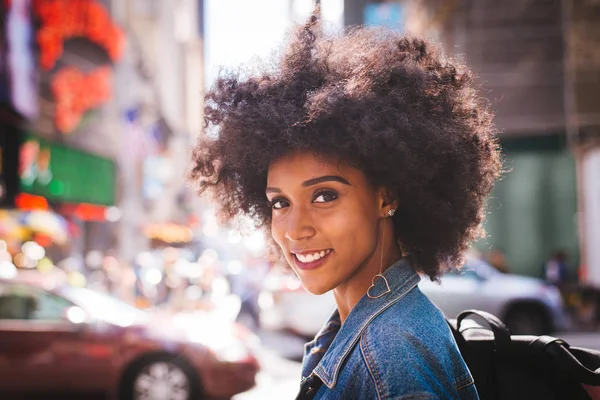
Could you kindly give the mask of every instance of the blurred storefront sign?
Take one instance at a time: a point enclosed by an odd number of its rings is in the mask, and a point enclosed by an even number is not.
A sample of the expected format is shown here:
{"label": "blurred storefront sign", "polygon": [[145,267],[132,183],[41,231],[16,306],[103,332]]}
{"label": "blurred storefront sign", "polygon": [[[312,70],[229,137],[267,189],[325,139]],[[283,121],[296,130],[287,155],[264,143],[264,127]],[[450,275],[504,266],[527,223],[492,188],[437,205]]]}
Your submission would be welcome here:
{"label": "blurred storefront sign", "polygon": [[144,228],[144,232],[148,238],[158,243],[169,244],[183,244],[191,242],[193,238],[193,231],[187,226],[174,223],[160,223],[148,225]]}
{"label": "blurred storefront sign", "polygon": [[118,61],[123,54],[125,46],[125,38],[124,31],[112,21],[108,12],[104,6],[95,0],[33,0],[33,9],[40,22],[40,27],[36,35],[37,40],[40,50],[40,65],[45,70],[51,70],[62,55],[64,50],[64,42],[69,39],[80,37],[88,40],[104,49],[112,61]]}
{"label": "blurred storefront sign", "polygon": [[[122,57],[125,46],[125,35],[123,29],[113,22],[106,8],[100,3],[94,0],[33,0],[33,12],[39,23],[39,28],[35,34],[40,53],[39,61],[41,69],[51,73],[48,83],[55,103],[54,122],[56,129],[63,134],[73,133],[80,124],[85,112],[97,108],[108,101],[112,95],[112,68],[103,61],[101,57],[96,57],[90,64],[91,59],[84,57],[89,65],[81,65],[73,60],[60,63],[61,58],[69,58],[66,46],[68,40],[76,53],[86,53],[86,49],[90,44],[102,50],[110,63],[116,62]],[[82,39],[87,44],[82,47],[75,42]]]}
{"label": "blurred storefront sign", "polygon": [[78,218],[82,221],[95,222],[103,222],[111,219],[109,214],[111,209],[112,208],[93,204],[82,203],[78,204],[62,204],[59,208],[60,213],[64,215]]}
{"label": "blurred storefront sign", "polygon": [[16,208],[23,210],[48,210],[50,207],[47,199],[41,196],[38,196],[25,193],[20,193],[15,196],[15,204]]}
{"label": "blurred storefront sign", "polygon": [[[94,0],[11,0],[0,3],[4,31],[0,34],[6,38],[6,45],[0,47],[0,101],[6,104],[28,120],[45,117],[39,108],[38,94],[45,101],[55,102],[54,123],[57,130],[64,134],[73,132],[79,125],[85,112],[97,108],[108,101],[112,94],[112,71],[111,64],[120,60],[124,52],[126,39],[124,30],[113,22],[108,11],[100,1]],[[54,97],[49,99],[45,93],[50,93]]]}
{"label": "blurred storefront sign", "polygon": [[2,172],[2,179],[11,189],[6,191],[1,205],[9,208],[14,207],[25,209],[48,209],[48,202],[79,205],[79,213],[83,212],[81,203],[89,203],[89,207],[85,209],[85,215],[100,213],[92,206],[111,206],[115,204],[116,166],[112,160],[50,142],[29,134],[25,135],[13,131],[3,137],[1,154],[12,151],[18,156],[3,160],[3,167],[7,170]]}
{"label": "blurred storefront sign", "polygon": [[[125,31],[112,18],[105,0],[12,0],[0,2],[0,55],[0,120],[20,129],[29,129],[50,140],[63,142],[70,146],[105,155],[113,155],[114,149],[105,150],[97,144],[99,135],[104,133],[106,121],[100,118],[104,108],[113,96],[113,65],[123,57],[126,43]],[[8,118],[13,112],[24,119]]]}
{"label": "blurred storefront sign", "polygon": [[19,169],[20,191],[41,196],[54,201],[77,203],[87,203],[110,206],[115,203],[115,188],[116,168],[114,162],[108,159],[46,141],[28,134],[20,147],[19,154]]}
{"label": "blurred storefront sign", "polygon": [[0,154],[10,154],[12,157],[3,157],[2,168],[2,183],[11,190],[5,190],[2,199],[0,214],[0,230],[2,239],[9,243],[12,257],[17,257],[19,247],[23,243],[30,241],[48,250],[49,258],[54,261],[61,260],[73,250],[74,243],[84,240],[89,223],[103,223],[116,221],[120,218],[119,209],[115,207],[116,168],[114,162],[109,159],[101,157],[45,140],[30,134],[25,134],[15,129],[1,130]]}
{"label": "blurred storefront sign", "polygon": [[54,77],[51,83],[51,87],[55,100],[55,123],[58,130],[63,133],[68,133],[74,131],[79,125],[85,112],[98,107],[110,100],[112,93],[112,89],[111,82],[112,72],[109,67],[100,67],[91,72],[86,74],[74,67],[66,67],[58,72]]}

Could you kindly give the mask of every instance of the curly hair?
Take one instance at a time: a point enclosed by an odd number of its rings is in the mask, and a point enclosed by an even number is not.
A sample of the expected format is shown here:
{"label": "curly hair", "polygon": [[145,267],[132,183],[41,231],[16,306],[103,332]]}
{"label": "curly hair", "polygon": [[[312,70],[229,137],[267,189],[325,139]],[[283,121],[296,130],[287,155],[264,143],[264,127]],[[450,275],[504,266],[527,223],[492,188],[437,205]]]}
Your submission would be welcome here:
{"label": "curly hair", "polygon": [[230,220],[241,214],[252,217],[260,228],[270,227],[272,211],[265,196],[268,168],[271,163],[291,151],[307,151],[344,161],[360,169],[374,186],[385,186],[398,198],[399,206],[393,218],[396,236],[404,253],[410,257],[415,268],[435,280],[442,271],[461,265],[466,251],[471,242],[484,234],[482,227],[486,199],[500,174],[502,166],[499,147],[488,102],[480,97],[471,71],[459,62],[445,57],[437,47],[427,40],[381,28],[357,28],[339,36],[323,34],[318,16],[314,14],[309,21],[295,32],[274,68],[265,68],[249,77],[229,72],[221,75],[206,96],[205,115],[205,132],[216,132],[201,136],[193,152],[193,166],[189,176],[198,185],[200,193],[208,190],[219,205],[222,213]]}

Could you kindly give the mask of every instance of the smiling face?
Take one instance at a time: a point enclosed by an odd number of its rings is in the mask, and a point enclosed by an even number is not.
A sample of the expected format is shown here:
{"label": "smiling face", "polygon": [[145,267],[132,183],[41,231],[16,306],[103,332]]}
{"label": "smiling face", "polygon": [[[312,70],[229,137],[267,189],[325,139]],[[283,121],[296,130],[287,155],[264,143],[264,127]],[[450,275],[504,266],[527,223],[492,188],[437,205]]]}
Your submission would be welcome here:
{"label": "smiling face", "polygon": [[336,160],[327,160],[305,152],[290,153],[278,160],[269,167],[266,194],[272,207],[272,220],[271,231],[274,239],[280,247],[286,259],[295,271],[305,288],[313,294],[322,294],[352,280],[364,269],[378,271],[380,259],[375,255],[378,239],[378,222],[388,210],[383,209],[383,191],[372,187],[362,171]]}

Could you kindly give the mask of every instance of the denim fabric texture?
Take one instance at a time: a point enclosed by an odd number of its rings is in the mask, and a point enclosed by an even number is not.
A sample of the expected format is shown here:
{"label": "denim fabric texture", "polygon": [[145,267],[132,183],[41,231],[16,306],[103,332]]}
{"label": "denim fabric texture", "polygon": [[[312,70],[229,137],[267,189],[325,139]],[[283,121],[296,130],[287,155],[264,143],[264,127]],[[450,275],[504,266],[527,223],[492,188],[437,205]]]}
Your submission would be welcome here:
{"label": "denim fabric texture", "polygon": [[[343,325],[336,310],[312,342],[306,344],[303,362],[301,388],[297,399],[361,399],[393,400],[406,399],[451,399],[472,400],[479,399],[473,379],[460,353],[442,313],[418,288],[420,278],[406,259],[401,259],[384,272],[391,291],[376,299],[364,296],[351,311]],[[375,296],[386,291],[384,279],[378,278],[370,293]]]}

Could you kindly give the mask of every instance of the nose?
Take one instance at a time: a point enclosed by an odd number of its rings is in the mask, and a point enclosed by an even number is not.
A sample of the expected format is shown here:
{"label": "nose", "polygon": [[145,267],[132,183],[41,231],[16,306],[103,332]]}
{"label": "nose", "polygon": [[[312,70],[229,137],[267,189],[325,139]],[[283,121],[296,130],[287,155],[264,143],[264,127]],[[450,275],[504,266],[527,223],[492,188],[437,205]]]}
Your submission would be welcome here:
{"label": "nose", "polygon": [[315,235],[316,231],[309,213],[298,207],[291,209],[286,219],[285,232],[285,238],[293,242],[308,239]]}

